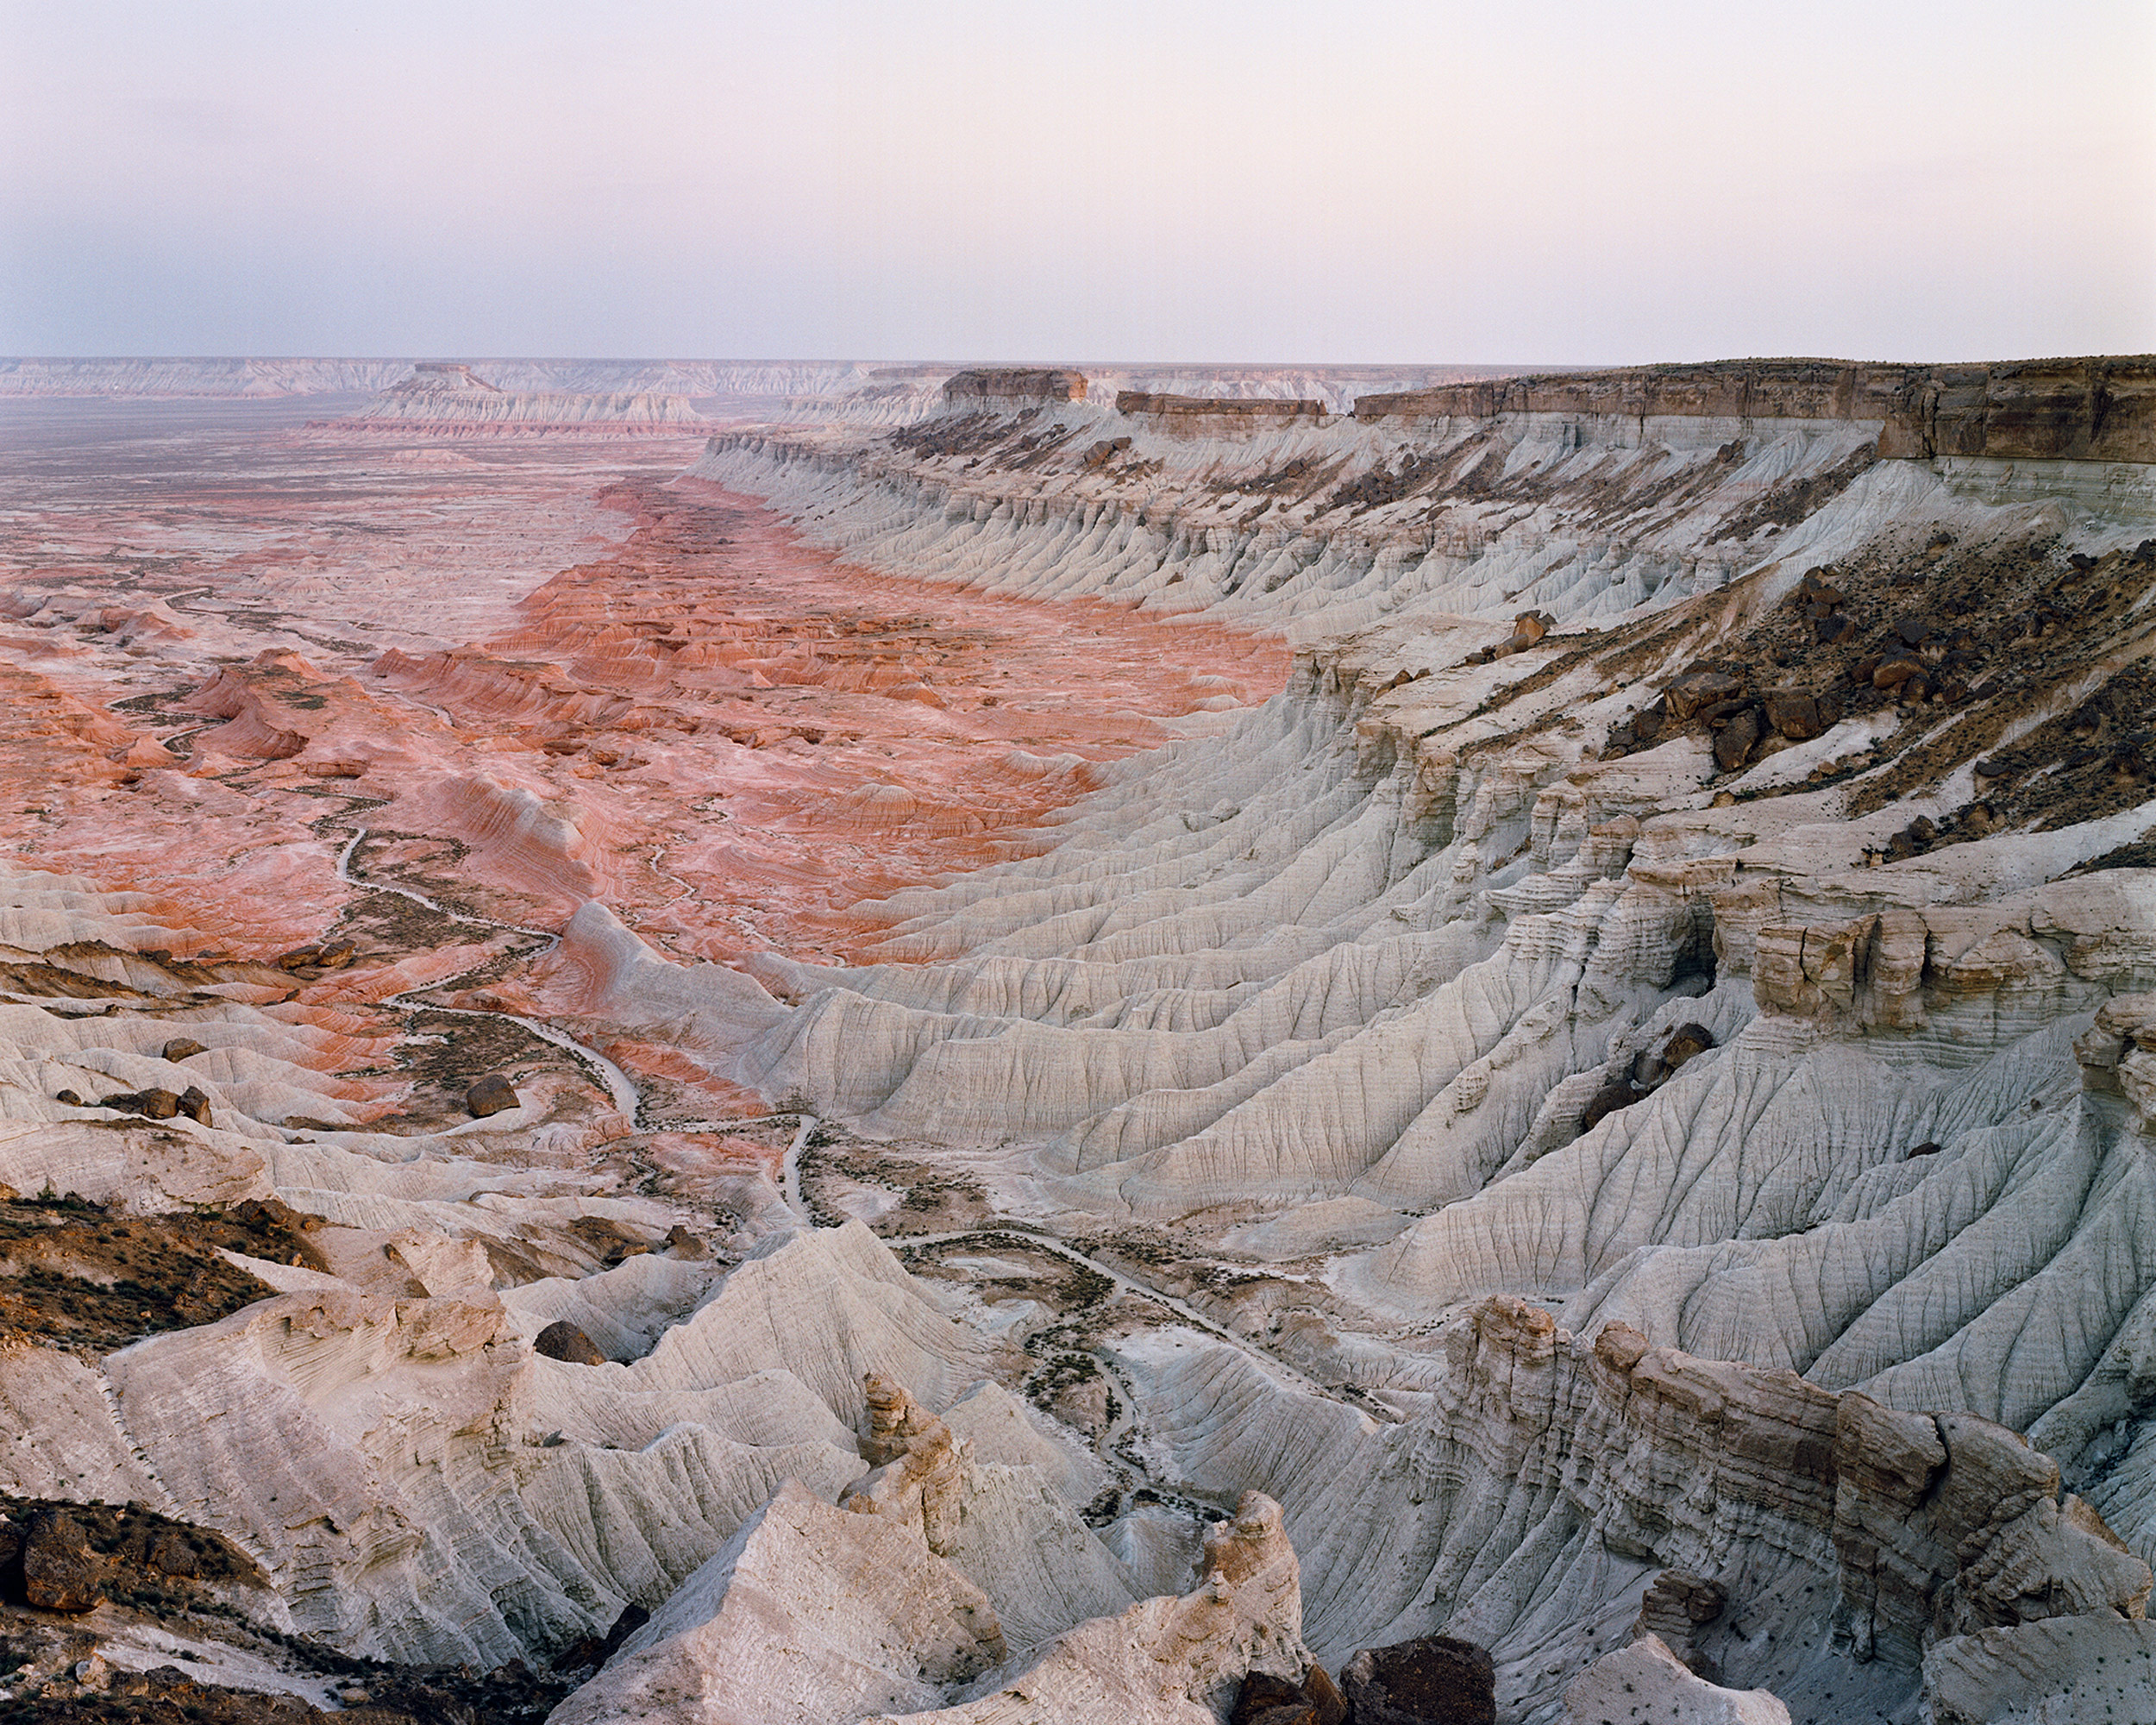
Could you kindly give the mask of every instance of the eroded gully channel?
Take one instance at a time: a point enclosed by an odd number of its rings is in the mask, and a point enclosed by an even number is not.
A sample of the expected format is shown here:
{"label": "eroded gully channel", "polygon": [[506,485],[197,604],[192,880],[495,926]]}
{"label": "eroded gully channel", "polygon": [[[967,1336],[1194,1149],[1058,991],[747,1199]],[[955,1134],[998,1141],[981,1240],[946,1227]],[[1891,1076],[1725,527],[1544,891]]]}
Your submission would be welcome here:
{"label": "eroded gully channel", "polygon": [[[992,1239],[1000,1234],[1022,1240],[1106,1278],[1119,1289],[1163,1310],[1172,1319],[1239,1352],[1285,1385],[1372,1414],[1370,1407],[1342,1396],[1274,1354],[1208,1319],[1187,1302],[1133,1277],[1126,1270],[1092,1257],[1036,1225],[1000,1218],[982,1226],[893,1239],[889,1244],[902,1250]],[[606,1055],[551,1024],[506,1010],[449,1007],[415,997],[459,984],[494,962],[491,957],[457,974],[386,997],[382,1004],[405,1011],[511,1021],[567,1053],[608,1092],[617,1111],[639,1130],[643,1128],[642,1093],[629,1075]],[[353,868],[369,829],[360,826],[354,830],[335,858],[335,877],[359,890],[398,896],[451,922],[523,936],[542,943],[529,957],[540,958],[560,944],[560,934],[456,910],[412,888],[362,878]],[[1100,1361],[1123,1392],[1121,1408],[1095,1442],[1096,1450],[1112,1467],[1138,1474],[1162,1490],[1130,1442],[1136,1423],[1136,1391],[1112,1361]],[[783,1158],[781,1189],[787,1205],[803,1226],[814,1226],[800,1184],[799,1158],[819,1121],[805,1113]],[[737,1121],[668,1121],[672,1132],[724,1131]],[[1181,1494],[1162,1491],[1171,1501]]]}

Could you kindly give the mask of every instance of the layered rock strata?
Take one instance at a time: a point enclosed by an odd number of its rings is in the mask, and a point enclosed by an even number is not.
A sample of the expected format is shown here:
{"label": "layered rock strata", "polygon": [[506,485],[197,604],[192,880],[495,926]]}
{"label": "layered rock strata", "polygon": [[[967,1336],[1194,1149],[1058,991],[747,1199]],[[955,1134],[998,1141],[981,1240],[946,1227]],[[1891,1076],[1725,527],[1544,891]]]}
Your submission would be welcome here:
{"label": "layered rock strata", "polygon": [[[1539,380],[1350,417],[1204,411],[1176,433],[1062,384],[968,389],[899,431],[793,425],[723,437],[678,486],[622,489],[639,525],[617,553],[495,605],[485,631],[358,658],[348,688],[297,653],[187,649],[186,588],[96,630],[41,587],[17,609],[25,641],[85,640],[39,708],[35,744],[104,761],[100,797],[171,776],[110,706],[108,651],[210,654],[176,698],[222,793],[197,821],[282,832],[269,808],[342,784],[393,798],[407,825],[346,803],[287,878],[366,917],[304,916],[274,950],[204,934],[176,899],[20,869],[7,881],[9,1260],[29,1313],[77,1280],[66,1345],[0,1351],[0,1397],[65,1440],[4,1452],[0,1488],[45,1500],[124,1498],[230,1540],[292,1633],[405,1660],[597,1662],[563,1716],[1189,1720],[1219,1716],[1254,1671],[1307,1696],[1320,1663],[1440,1634],[1486,1652],[1498,1719],[1543,1725],[1614,1697],[1706,1719],[2004,1718],[2133,1704],[2156,1527],[2147,1065],[2156,940],[2148,734],[2156,502],[2134,443],[2141,361],[1948,370],[1754,365]],[[1044,735],[922,609],[1017,599],[1072,651],[1128,651],[1160,724],[1105,687],[1049,703],[1091,751],[1020,806],[998,786],[862,765]],[[661,598],[782,543],[711,482],[759,488],[840,552],[796,654],[779,583],[677,629]],[[1288,691],[1213,672],[1128,608],[1276,630],[1300,649]],[[382,714],[529,756],[414,775]],[[184,1307],[179,1216],[218,1214],[216,1306]],[[856,607],[891,606],[889,663],[824,616],[844,582]],[[832,740],[856,696],[918,718]],[[75,803],[53,795],[72,867],[88,854]],[[798,858],[835,866],[772,911]],[[492,1072],[514,1106],[467,1106]]]}

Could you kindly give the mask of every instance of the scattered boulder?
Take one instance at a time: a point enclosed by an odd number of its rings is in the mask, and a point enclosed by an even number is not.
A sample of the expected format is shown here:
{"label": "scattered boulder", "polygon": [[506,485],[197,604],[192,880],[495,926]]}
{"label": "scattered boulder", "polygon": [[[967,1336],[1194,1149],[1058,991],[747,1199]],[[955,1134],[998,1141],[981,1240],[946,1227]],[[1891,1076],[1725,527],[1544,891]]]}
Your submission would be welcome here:
{"label": "scattered boulder", "polygon": [[84,1106],[81,1097],[71,1088],[64,1088],[57,1093],[54,1100],[64,1105],[72,1107],[80,1107]]}
{"label": "scattered boulder", "polygon": [[13,1541],[17,1548],[12,1562],[0,1557],[10,1569],[19,1561],[23,1600],[34,1609],[71,1615],[86,1614],[104,1602],[108,1565],[91,1551],[86,1537],[72,1515],[63,1509],[52,1509],[35,1515]]}
{"label": "scattered boulder", "polygon": [[178,1096],[172,1092],[152,1089],[147,1091],[114,1093],[101,1098],[95,1106],[141,1118],[169,1119],[178,1113]]}
{"label": "scattered boulder", "polygon": [[1628,1082],[1618,1082],[1605,1084],[1592,1095],[1582,1114],[1580,1130],[1583,1133],[1591,1129],[1609,1114],[1629,1107],[1642,1099],[1644,1094]]}
{"label": "scattered boulder", "polygon": [[1350,1715],[1346,1699],[1321,1666],[1313,1665],[1306,1669],[1300,1682],[1258,1670],[1247,1673],[1230,1714],[1229,1725],[1344,1725]]}
{"label": "scattered boulder", "polygon": [[1735,698],[1743,693],[1743,681],[1731,674],[1712,671],[1697,671],[1681,676],[1664,692],[1670,714],[1681,721],[1688,720],[1714,704]]}
{"label": "scattered boulder", "polygon": [[178,1097],[178,1112],[205,1126],[212,1125],[210,1099],[198,1087],[191,1085]]}
{"label": "scattered boulder", "polygon": [[1942,1148],[1941,1145],[1935,1141],[1927,1141],[1910,1148],[1906,1153],[1905,1159],[1912,1159],[1940,1153]]}
{"label": "scattered boulder", "polygon": [[1800,691],[1770,691],[1764,699],[1764,717],[1768,724],[1780,736],[1792,742],[1808,741],[1822,734],[1829,723],[1815,697]]}
{"label": "scattered boulder", "polygon": [[607,1364],[607,1358],[580,1327],[564,1320],[558,1320],[544,1327],[533,1340],[535,1352],[561,1362],[586,1365]]}
{"label": "scattered boulder", "polygon": [[465,1100],[467,1111],[473,1118],[485,1118],[520,1107],[520,1097],[508,1080],[498,1074],[490,1074],[476,1082],[467,1089]]}
{"label": "scattered boulder", "polygon": [[1821,614],[1835,610],[1846,603],[1846,595],[1841,590],[1822,579],[1823,569],[1816,568],[1806,573],[1800,581],[1796,592],[1797,599],[1815,613]]}
{"label": "scattered boulder", "polygon": [[1357,1653],[1342,1670],[1342,1685],[1356,1725],[1495,1725],[1495,1660],[1487,1650],[1470,1642],[1438,1634]]}
{"label": "scattered boulder", "polygon": [[294,973],[309,970],[332,970],[348,967],[357,957],[357,946],[350,941],[329,944],[304,946],[282,955],[275,961],[279,969]]}
{"label": "scattered boulder", "polygon": [[1714,1680],[1719,1674],[1694,1643],[1698,1632],[1721,1618],[1727,1605],[1726,1592],[1719,1584],[1688,1571],[1672,1569],[1660,1572],[1643,1595],[1640,1612],[1633,1629],[1633,1639],[1655,1635],[1694,1673]]}
{"label": "scattered boulder", "polygon": [[705,1239],[678,1223],[669,1229],[664,1241],[665,1245],[684,1258],[700,1258],[709,1257],[709,1248]]}
{"label": "scattered boulder", "polygon": [[1745,710],[1732,717],[1715,734],[1713,748],[1717,766],[1724,772],[1735,771],[1745,764],[1759,737],[1760,731],[1758,708],[1747,706]]}
{"label": "scattered boulder", "polygon": [[1344,1725],[1350,1716],[1350,1709],[1344,1695],[1321,1665],[1313,1664],[1305,1670],[1301,1686],[1318,1709],[1319,1725]]}
{"label": "scattered boulder", "polygon": [[1508,644],[1511,650],[1516,652],[1532,647],[1543,640],[1554,626],[1555,618],[1545,611],[1518,614],[1514,619],[1513,633]]}
{"label": "scattered boulder", "polygon": [[191,1038],[179,1037],[168,1040],[162,1048],[161,1057],[167,1062],[177,1063],[207,1051],[205,1045]]}
{"label": "scattered boulder", "polygon": [[1704,1026],[1695,1022],[1685,1024],[1673,1032],[1664,1044],[1660,1057],[1664,1067],[1673,1071],[1698,1054],[1709,1051],[1717,1045],[1713,1033]]}
{"label": "scattered boulder", "polygon": [[1246,1673],[1229,1716],[1229,1725],[1319,1725],[1315,1705],[1298,1682],[1262,1672]]}

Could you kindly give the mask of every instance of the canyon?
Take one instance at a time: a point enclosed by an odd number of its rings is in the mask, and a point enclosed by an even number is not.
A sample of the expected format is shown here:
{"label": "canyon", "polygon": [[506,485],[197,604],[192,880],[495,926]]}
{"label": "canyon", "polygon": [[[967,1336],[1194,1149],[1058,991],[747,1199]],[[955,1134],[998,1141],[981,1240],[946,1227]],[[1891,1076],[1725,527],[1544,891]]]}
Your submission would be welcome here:
{"label": "canyon", "polygon": [[2053,1722],[2156,1718],[2156,360],[1920,366],[1771,360],[1542,374],[1487,368],[429,360],[0,361],[0,1689],[30,1716],[756,1722],[1393,1719]]}

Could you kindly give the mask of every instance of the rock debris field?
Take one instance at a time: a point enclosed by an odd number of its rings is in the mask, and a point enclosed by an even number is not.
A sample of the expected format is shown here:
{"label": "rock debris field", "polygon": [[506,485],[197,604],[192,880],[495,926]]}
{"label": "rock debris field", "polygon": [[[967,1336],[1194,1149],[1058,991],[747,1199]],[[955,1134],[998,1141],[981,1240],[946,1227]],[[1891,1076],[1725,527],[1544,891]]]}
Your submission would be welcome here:
{"label": "rock debris field", "polygon": [[1943,367],[1767,361],[1540,377],[1422,370],[319,361],[16,362],[0,408],[0,1713],[35,1720],[735,1725],[1634,1725],[2156,1723],[2156,361],[2103,358]]}

